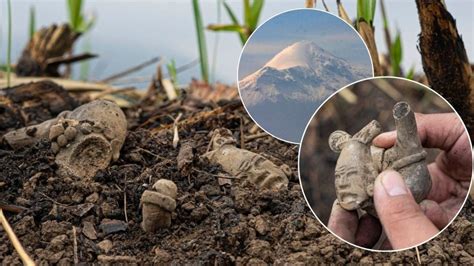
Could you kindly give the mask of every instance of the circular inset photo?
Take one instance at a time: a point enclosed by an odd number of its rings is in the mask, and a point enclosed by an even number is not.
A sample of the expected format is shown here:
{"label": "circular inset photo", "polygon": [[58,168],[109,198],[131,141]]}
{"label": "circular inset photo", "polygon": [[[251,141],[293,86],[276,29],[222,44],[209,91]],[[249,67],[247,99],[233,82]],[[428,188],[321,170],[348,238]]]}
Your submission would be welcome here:
{"label": "circular inset photo", "polygon": [[435,237],[451,223],[460,211],[468,196],[472,173],[472,145],[464,123],[448,102],[428,87],[410,80],[392,77],[380,77],[359,81],[342,89],[329,98],[314,114],[306,128],[299,153],[299,173],[304,195],[314,214],[327,229],[344,241],[362,248],[378,251],[402,250],[417,246]]}
{"label": "circular inset photo", "polygon": [[238,87],[243,104],[251,117],[261,128],[278,139],[293,143],[299,143],[305,127],[311,116],[323,101],[337,90],[357,80],[373,76],[373,70],[370,56],[367,47],[356,31],[348,24],[339,18],[327,12],[311,9],[296,9],[276,15],[261,25],[251,36],[243,48],[238,65]]}

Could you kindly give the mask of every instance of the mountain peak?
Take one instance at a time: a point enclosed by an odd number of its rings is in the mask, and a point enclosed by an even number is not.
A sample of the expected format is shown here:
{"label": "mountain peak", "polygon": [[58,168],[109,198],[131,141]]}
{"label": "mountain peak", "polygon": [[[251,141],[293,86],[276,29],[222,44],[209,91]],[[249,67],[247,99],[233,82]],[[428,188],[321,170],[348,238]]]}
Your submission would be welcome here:
{"label": "mountain peak", "polygon": [[320,47],[314,42],[305,40],[294,43],[284,49],[271,59],[265,66],[270,67],[277,69],[286,69],[299,66],[312,68],[315,62],[313,62],[317,59],[333,58],[334,56],[325,50]]}

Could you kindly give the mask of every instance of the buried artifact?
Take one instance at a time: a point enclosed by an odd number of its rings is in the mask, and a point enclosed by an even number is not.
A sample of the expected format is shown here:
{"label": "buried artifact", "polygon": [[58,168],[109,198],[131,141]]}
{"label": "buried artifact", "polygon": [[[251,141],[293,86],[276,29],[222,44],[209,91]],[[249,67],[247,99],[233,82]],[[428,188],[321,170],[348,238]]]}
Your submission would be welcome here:
{"label": "buried artifact", "polygon": [[224,171],[238,178],[247,178],[253,183],[261,188],[278,189],[287,187],[288,183],[288,178],[291,174],[291,169],[285,163],[279,167],[269,160],[258,154],[247,150],[238,148],[235,146],[236,142],[230,130],[223,128],[214,130],[211,141],[211,151],[207,152],[203,156],[208,159],[213,163],[220,165]]}
{"label": "buried artifact", "polygon": [[99,170],[104,169],[108,166],[110,162],[118,159],[120,154],[120,150],[125,140],[127,128],[127,122],[124,114],[117,104],[104,100],[96,100],[80,106],[72,111],[65,111],[59,114],[56,118],[42,122],[42,123],[12,131],[3,136],[3,140],[13,148],[18,149],[26,146],[35,144],[42,139],[49,139],[51,142],[51,149],[56,154],[55,161],[59,167],[58,174],[62,176],[89,177],[93,177]]}
{"label": "buried artifact", "polygon": [[335,184],[338,203],[346,210],[353,210],[362,209],[376,216],[373,204],[373,183],[380,172],[389,169],[397,170],[403,177],[407,186],[411,191],[416,201],[420,202],[425,199],[431,188],[431,178],[427,167],[426,158],[427,153],[423,148],[417,132],[417,128],[414,114],[406,102],[398,102],[393,109],[393,113],[397,134],[397,138],[394,146],[388,149],[379,148],[371,145],[372,141],[382,130],[380,124],[374,120],[352,136],[341,130],[334,131],[329,138],[329,145],[332,150],[340,154],[336,164],[335,175]]}

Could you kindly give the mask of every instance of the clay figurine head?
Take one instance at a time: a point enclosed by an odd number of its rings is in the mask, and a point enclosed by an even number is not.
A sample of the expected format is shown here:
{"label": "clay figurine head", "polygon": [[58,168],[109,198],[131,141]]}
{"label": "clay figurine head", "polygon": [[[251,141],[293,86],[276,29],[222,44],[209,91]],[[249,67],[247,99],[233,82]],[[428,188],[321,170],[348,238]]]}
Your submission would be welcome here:
{"label": "clay figurine head", "polygon": [[372,141],[381,131],[381,125],[376,121],[372,121],[366,126],[353,136],[343,131],[339,130],[332,133],[329,138],[329,146],[334,151],[340,153],[339,158],[336,164],[335,175],[335,183],[337,198],[339,203],[344,209],[353,210],[370,205],[370,200],[373,193],[373,183],[377,175],[377,172],[370,153],[370,146]]}

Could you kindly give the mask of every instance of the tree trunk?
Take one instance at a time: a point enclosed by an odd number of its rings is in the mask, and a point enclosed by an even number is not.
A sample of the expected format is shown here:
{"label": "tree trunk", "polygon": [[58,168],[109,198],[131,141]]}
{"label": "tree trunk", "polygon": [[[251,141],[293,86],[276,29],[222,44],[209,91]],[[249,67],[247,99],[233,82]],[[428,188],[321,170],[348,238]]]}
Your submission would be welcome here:
{"label": "tree trunk", "polygon": [[421,28],[421,32],[419,36],[419,48],[422,58],[423,68],[431,88],[438,92],[450,102],[463,119],[467,126],[472,138],[473,106],[472,91],[474,87],[471,68],[462,39],[458,33],[454,19],[443,4],[439,1],[416,0]]}

